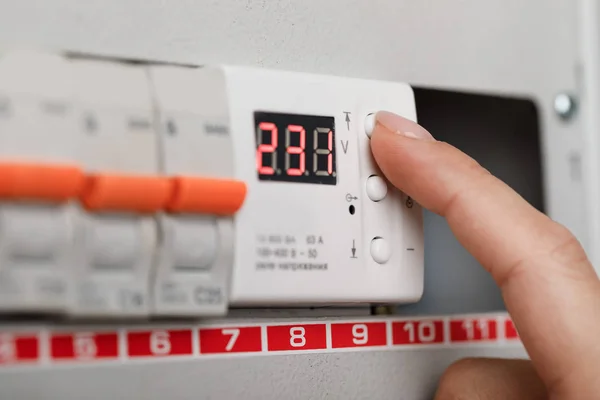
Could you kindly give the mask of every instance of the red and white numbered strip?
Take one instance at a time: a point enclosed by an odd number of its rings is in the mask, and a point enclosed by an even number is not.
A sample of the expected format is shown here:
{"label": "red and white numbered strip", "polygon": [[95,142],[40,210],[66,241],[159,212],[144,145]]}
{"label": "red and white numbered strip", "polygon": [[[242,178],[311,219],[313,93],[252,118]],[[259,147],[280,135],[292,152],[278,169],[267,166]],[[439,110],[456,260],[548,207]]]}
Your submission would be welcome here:
{"label": "red and white numbered strip", "polygon": [[316,352],[333,352],[352,351],[417,349],[474,346],[496,346],[520,344],[518,332],[507,314],[443,317],[403,318],[373,318],[362,320],[344,320],[261,323],[241,323],[237,325],[216,325],[212,324],[174,327],[158,327],[108,328],[100,330],[78,328],[74,329],[47,330],[24,332],[20,331],[0,330],[0,367],[19,365],[59,365],[67,363],[97,363],[113,361],[173,359],[179,357],[192,357],[201,358]]}

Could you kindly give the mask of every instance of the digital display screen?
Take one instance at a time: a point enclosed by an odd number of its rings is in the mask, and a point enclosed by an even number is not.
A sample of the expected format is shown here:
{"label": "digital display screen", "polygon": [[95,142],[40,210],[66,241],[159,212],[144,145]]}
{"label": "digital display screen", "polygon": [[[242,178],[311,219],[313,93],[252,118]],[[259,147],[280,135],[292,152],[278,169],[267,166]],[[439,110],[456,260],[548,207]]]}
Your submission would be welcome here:
{"label": "digital display screen", "polygon": [[256,158],[256,164],[259,180],[337,185],[335,142],[335,117],[261,112],[255,112]]}

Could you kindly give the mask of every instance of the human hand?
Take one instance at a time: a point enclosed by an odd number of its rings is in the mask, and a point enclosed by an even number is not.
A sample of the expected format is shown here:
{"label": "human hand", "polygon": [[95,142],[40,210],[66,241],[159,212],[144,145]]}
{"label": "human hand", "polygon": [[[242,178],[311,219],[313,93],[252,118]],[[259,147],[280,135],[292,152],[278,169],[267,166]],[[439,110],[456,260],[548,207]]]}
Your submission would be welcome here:
{"label": "human hand", "polygon": [[459,241],[492,276],[500,288],[507,307],[531,360],[466,359],[453,364],[441,379],[435,400],[465,399],[585,399],[600,398],[600,281],[580,244],[568,230],[531,206],[508,186],[493,176],[468,156],[448,144],[436,141],[424,128],[413,122],[387,112],[378,112],[371,140],[372,151],[379,166],[391,183],[431,211],[444,217]]}

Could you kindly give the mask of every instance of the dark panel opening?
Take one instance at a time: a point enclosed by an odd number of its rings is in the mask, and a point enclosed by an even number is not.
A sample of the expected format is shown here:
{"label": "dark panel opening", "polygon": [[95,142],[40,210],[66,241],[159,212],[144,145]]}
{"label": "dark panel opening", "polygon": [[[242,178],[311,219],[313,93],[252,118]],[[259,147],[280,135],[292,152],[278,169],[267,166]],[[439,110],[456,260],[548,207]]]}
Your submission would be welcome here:
{"label": "dark panel opening", "polygon": [[[505,182],[536,208],[544,212],[542,164],[538,112],[534,102],[524,99],[416,88],[415,95],[419,123],[425,127],[438,139],[449,143],[471,156],[498,178]],[[454,237],[445,221],[441,217],[425,211],[425,290],[423,298],[419,303],[398,308],[400,314],[438,314],[500,311],[505,309],[499,290],[489,275],[466,251]]]}

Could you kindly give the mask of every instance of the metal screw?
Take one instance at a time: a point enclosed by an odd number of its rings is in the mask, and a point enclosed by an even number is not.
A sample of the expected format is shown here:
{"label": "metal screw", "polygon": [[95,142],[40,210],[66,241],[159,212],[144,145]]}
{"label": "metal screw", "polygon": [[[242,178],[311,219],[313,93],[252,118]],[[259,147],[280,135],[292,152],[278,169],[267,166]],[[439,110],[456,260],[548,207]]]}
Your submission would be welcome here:
{"label": "metal screw", "polygon": [[565,93],[560,93],[555,97],[554,102],[554,109],[557,115],[563,120],[568,120],[572,118],[575,113],[576,109],[576,102],[573,96],[569,94]]}

